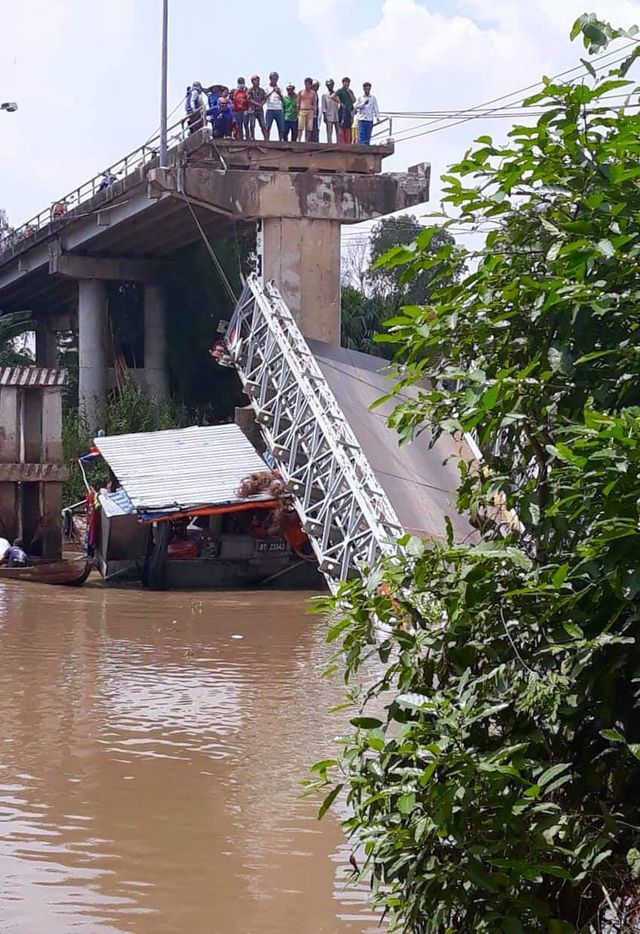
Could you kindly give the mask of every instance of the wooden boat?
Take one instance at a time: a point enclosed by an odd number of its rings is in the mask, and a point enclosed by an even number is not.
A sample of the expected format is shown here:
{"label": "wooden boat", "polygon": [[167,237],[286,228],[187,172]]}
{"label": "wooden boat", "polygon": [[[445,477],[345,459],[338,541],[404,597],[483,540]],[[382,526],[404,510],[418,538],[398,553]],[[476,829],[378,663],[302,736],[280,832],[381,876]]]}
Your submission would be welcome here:
{"label": "wooden boat", "polygon": [[4,580],[15,580],[30,583],[41,583],[53,585],[81,586],[88,578],[93,566],[92,560],[83,556],[79,558],[55,560],[31,559],[33,563],[26,567],[15,567],[11,568],[0,566],[0,583]]}

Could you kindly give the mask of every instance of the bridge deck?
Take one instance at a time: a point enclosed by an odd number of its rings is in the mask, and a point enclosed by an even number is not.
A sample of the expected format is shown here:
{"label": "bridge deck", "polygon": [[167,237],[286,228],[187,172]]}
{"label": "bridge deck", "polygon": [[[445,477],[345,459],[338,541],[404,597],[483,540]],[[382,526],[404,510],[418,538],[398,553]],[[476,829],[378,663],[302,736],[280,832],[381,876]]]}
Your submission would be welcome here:
{"label": "bridge deck", "polygon": [[451,520],[456,540],[463,541],[476,534],[467,517],[459,514],[455,507],[455,492],[459,482],[458,463],[461,457],[469,462],[475,458],[465,441],[457,441],[451,436],[441,437],[433,448],[429,448],[429,435],[427,431],[412,444],[400,447],[397,436],[386,424],[393,406],[390,402],[371,411],[372,403],[390,391],[392,384],[389,379],[386,361],[366,354],[341,348],[330,348],[318,342],[308,341],[309,345],[327,381],[358,440],[379,482],[385,491],[404,529],[410,533],[438,540],[445,540],[444,515]]}
{"label": "bridge deck", "polygon": [[[28,307],[39,313],[54,313],[75,302],[76,292],[73,280],[48,275],[51,251],[60,246],[67,252],[88,256],[166,259],[197,240],[200,235],[186,202],[150,182],[159,163],[153,147],[146,145],[127,156],[108,171],[119,177],[105,190],[99,191],[101,176],[96,176],[62,199],[67,207],[63,216],[53,218],[51,209],[46,209],[0,241],[0,309],[5,312]],[[343,147],[321,144],[212,140],[209,131],[204,129],[189,137],[181,137],[178,144],[169,152],[169,166],[174,177],[187,166],[220,173],[268,170],[293,173],[318,172],[372,175],[380,172],[382,160],[394,151],[392,145]],[[245,223],[254,219],[216,210],[210,205],[195,203],[194,208],[207,237],[218,238],[233,223]]]}

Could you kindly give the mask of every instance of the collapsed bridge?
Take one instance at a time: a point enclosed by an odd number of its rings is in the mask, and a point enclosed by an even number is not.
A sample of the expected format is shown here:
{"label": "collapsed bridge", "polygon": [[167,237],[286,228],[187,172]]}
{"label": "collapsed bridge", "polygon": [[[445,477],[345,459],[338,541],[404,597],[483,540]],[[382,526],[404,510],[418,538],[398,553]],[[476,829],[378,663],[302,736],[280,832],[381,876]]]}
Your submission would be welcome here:
{"label": "collapsed bridge", "polygon": [[160,169],[153,142],[145,144],[44,211],[0,242],[0,310],[32,309],[36,322],[36,355],[39,366],[55,366],[56,332],[77,328],[79,338],[80,404],[91,427],[96,427],[98,406],[113,381],[109,351],[108,282],[141,282],[144,292],[144,359],[138,377],[159,398],[167,395],[167,278],[180,251],[204,236],[212,243],[239,227],[258,227],[258,261],[265,280],[274,279],[306,337],[337,346],[340,338],[340,228],[423,203],[429,198],[429,166],[417,166],[405,173],[381,173],[382,161],[393,152],[393,145],[365,146],[214,140],[206,128],[188,137],[181,127],[168,154],[168,167]]}
{"label": "collapsed bridge", "polygon": [[165,282],[178,252],[202,237],[213,243],[239,224],[257,227],[258,276],[248,282],[228,332],[228,346],[268,448],[283,474],[330,587],[394,548],[401,531],[442,538],[445,514],[451,519],[457,539],[464,539],[472,531],[466,518],[457,514],[454,505],[458,459],[473,457],[465,443],[442,438],[432,450],[424,438],[401,450],[386,425],[384,408],[372,413],[368,406],[388,389],[381,360],[340,348],[340,228],[424,203],[429,197],[429,165],[415,166],[406,173],[381,173],[382,160],[393,153],[393,145],[371,146],[265,143],[212,139],[206,128],[188,137],[180,129],[165,168],[160,168],[153,144],[145,144],[103,174],[112,180],[104,187],[99,175],[60,201],[63,211],[44,211],[0,243],[0,308],[5,312],[30,308],[36,319],[36,355],[38,366],[56,366],[56,331],[77,329],[79,337],[79,402],[90,428],[97,428],[99,407],[114,378],[109,357],[107,282],[139,282],[144,288],[144,360],[136,377],[160,400],[168,394]]}

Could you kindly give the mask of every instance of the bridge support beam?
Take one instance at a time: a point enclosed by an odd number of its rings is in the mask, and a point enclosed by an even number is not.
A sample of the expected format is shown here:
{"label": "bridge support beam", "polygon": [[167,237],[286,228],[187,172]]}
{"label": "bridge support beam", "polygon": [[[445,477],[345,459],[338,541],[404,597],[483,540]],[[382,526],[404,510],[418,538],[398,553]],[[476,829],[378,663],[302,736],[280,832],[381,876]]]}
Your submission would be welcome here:
{"label": "bridge support beam", "polygon": [[[220,157],[212,150],[210,166],[188,164],[177,171],[159,168],[150,170],[148,176],[150,190],[163,194],[168,192],[183,201],[186,195],[197,208],[207,209],[224,217],[247,222],[261,221],[263,226],[262,271],[265,279],[274,279],[305,337],[336,346],[340,341],[340,225],[358,223],[415,206],[428,200],[430,170],[427,164],[412,167],[407,173],[376,174],[381,156],[375,152],[351,152],[349,148],[334,147],[323,150],[316,158],[304,153],[301,160],[307,171],[289,171],[267,155],[256,152],[256,167],[212,169]],[[281,154],[284,159],[300,161],[300,154],[285,147]]]}
{"label": "bridge support beam", "polygon": [[106,282],[95,279],[79,279],[78,284],[79,375],[79,404],[81,415],[85,420],[89,429],[93,434],[99,428],[100,408],[108,389],[107,350],[108,342],[107,319],[107,303]]}
{"label": "bridge support beam", "polygon": [[159,401],[166,399],[169,393],[167,365],[166,308],[164,290],[159,284],[146,282],[144,290],[144,352],[145,384],[149,392]]}

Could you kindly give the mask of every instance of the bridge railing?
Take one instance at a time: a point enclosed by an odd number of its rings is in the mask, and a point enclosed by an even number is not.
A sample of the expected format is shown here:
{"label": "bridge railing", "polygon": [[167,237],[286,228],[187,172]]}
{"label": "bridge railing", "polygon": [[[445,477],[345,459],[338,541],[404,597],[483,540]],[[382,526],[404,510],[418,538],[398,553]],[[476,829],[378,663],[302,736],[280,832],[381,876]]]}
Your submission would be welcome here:
{"label": "bridge railing", "polygon": [[[54,202],[50,206],[28,220],[20,226],[7,232],[0,240],[0,258],[10,258],[18,248],[44,228],[62,221],[67,213],[74,211],[82,204],[92,199],[100,190],[104,178],[108,177],[115,181],[120,181],[147,164],[158,156],[161,135],[157,134],[110,166]],[[384,115],[373,131],[372,140],[379,145],[392,140],[393,124],[392,118]],[[188,134],[188,123],[185,117],[168,128],[169,146],[182,142]]]}
{"label": "bridge railing", "polygon": [[390,117],[383,114],[382,113],[380,121],[376,125],[372,133],[372,141],[379,145],[382,145],[393,140],[393,119]]}
{"label": "bridge railing", "polygon": [[[54,202],[51,206],[28,220],[19,227],[7,232],[0,240],[0,255],[10,257],[23,242],[35,236],[39,231],[53,223],[63,220],[66,214],[93,198],[101,189],[101,184],[105,178],[110,178],[113,182],[120,181],[158,157],[160,138],[158,134],[107,168]],[[187,134],[187,122],[184,118],[168,128],[169,146],[183,141]],[[56,205],[62,205],[61,213],[56,213]]]}

